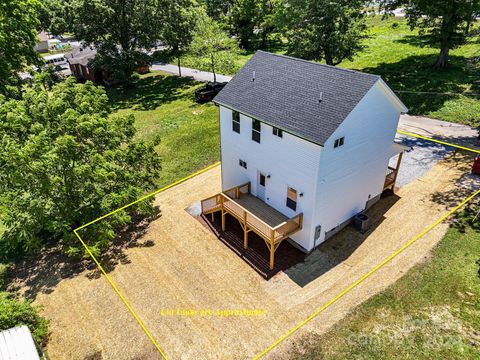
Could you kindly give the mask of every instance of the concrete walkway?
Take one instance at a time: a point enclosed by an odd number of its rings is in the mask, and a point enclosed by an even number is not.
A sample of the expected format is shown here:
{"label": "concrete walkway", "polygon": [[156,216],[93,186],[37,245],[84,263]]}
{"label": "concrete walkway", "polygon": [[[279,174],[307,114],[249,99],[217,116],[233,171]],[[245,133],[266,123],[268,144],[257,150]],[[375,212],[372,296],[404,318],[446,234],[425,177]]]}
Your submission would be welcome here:
{"label": "concrete walkway", "polygon": [[[476,130],[468,126],[429,118],[421,116],[413,116],[404,114],[400,116],[399,126],[399,130],[410,132],[424,136],[430,137],[460,145],[480,149],[480,145],[477,139],[478,134]],[[182,67],[182,76],[189,77],[199,81],[213,81],[213,73],[198,70],[185,67]],[[175,65],[159,63],[154,63],[151,67],[152,70],[160,70],[171,74],[178,75],[178,67]],[[217,82],[227,82],[231,80],[232,76],[217,75]]]}

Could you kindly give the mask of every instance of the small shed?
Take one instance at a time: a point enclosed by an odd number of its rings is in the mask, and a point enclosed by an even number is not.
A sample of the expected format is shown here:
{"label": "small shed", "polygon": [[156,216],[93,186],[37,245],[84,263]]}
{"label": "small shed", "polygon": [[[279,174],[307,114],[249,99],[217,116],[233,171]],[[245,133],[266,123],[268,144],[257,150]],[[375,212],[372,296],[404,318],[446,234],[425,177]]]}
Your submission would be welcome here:
{"label": "small shed", "polygon": [[37,347],[28,327],[24,325],[0,332],[0,360],[34,360],[47,359],[39,354]]}

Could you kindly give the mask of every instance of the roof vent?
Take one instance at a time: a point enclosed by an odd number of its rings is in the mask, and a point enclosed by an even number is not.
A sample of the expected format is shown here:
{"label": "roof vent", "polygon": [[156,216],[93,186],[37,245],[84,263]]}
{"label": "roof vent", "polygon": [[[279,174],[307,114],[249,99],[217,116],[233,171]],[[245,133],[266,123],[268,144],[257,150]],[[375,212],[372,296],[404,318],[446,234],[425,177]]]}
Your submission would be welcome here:
{"label": "roof vent", "polygon": [[255,81],[255,75],[256,75],[255,71],[253,71],[252,76],[252,82]]}
{"label": "roof vent", "polygon": [[320,104],[323,100],[323,92],[320,92],[319,97],[318,103],[319,102]]}

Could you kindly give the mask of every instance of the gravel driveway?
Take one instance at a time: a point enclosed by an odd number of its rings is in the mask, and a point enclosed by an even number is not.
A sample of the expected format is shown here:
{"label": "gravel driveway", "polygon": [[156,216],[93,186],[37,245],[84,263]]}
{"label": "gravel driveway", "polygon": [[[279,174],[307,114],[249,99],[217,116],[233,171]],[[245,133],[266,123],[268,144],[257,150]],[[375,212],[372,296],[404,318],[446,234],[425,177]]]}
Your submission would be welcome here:
{"label": "gravel driveway", "polygon": [[[405,152],[403,156],[397,180],[397,186],[401,187],[412,182],[426,174],[436,163],[444,158],[449,152],[453,151],[453,148],[429,141],[402,135],[397,135],[396,141],[412,148]],[[390,166],[396,167],[397,157],[393,157],[390,162]]]}

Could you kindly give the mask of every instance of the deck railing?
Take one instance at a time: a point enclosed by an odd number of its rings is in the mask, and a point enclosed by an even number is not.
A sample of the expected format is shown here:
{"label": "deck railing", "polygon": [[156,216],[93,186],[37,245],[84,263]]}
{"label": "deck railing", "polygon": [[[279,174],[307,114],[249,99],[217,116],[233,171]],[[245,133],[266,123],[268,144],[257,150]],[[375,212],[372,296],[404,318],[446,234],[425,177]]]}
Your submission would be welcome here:
{"label": "deck railing", "polygon": [[275,226],[271,226],[259,217],[236,201],[243,195],[250,194],[251,187],[250,182],[234,187],[223,192],[208,198],[201,201],[202,214],[212,214],[220,210],[222,217],[222,230],[225,230],[225,215],[228,213],[236,218],[241,224],[244,231],[244,247],[248,249],[248,232],[253,231],[263,239],[270,251],[270,269],[274,268],[274,253],[282,241],[294,233],[302,229],[303,223],[303,212]]}
{"label": "deck railing", "polygon": [[395,184],[398,171],[398,170],[394,168],[389,166],[387,169],[384,186],[384,190],[388,188],[393,186]]}
{"label": "deck railing", "polygon": [[202,213],[207,214],[222,210],[222,208],[236,218],[243,224],[245,224],[263,238],[269,240],[273,238],[274,242],[280,241],[302,228],[303,214],[299,214],[274,227],[268,224],[252,212],[234,200],[240,198],[244,194],[250,194],[250,182],[238,186],[234,187],[216,195],[203,200],[201,202]]}

